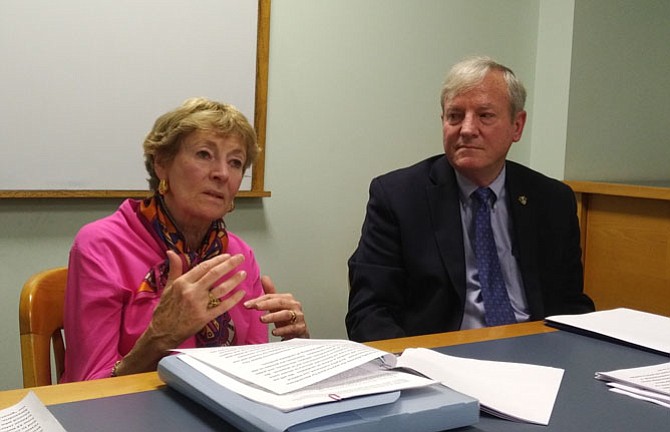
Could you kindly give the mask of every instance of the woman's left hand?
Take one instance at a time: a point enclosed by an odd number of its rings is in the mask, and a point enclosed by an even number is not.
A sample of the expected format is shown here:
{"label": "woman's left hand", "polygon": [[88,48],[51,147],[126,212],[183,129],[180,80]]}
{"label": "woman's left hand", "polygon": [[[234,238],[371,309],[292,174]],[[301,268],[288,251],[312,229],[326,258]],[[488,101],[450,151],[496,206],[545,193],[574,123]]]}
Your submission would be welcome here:
{"label": "woman's left hand", "polygon": [[261,322],[268,324],[272,323],[276,326],[272,331],[273,335],[279,337],[283,340],[295,338],[309,338],[309,334],[301,304],[289,293],[277,293],[274,284],[268,276],[262,276],[261,281],[265,295],[244,303],[244,307],[248,309],[254,309],[268,312],[261,317]]}

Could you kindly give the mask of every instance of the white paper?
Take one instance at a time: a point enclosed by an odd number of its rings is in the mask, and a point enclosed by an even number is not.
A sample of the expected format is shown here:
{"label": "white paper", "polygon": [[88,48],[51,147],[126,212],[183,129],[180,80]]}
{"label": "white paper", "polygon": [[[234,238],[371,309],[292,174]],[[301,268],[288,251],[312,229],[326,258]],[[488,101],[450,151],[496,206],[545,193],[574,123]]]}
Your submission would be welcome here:
{"label": "white paper", "polygon": [[370,362],[339,374],[320,382],[289,393],[279,395],[265,390],[250,383],[242,382],[188,355],[179,355],[180,359],[209,378],[214,382],[251,400],[274,407],[285,412],[317,404],[331,402],[358,396],[383,393],[426,386],[436,383],[435,381],[407,373],[380,368],[378,362]]}
{"label": "white paper", "polygon": [[597,379],[623,383],[642,389],[670,396],[670,362],[656,365],[624,369],[606,372],[596,372]]}
{"label": "white paper", "polygon": [[[249,399],[288,411],[307,406],[361,395],[389,392],[431,384],[436,381],[479,400],[481,409],[505,419],[548,425],[563,375],[563,369],[523,364],[475,360],[449,356],[427,349],[408,349],[398,358],[391,354],[354,342],[343,340],[322,340],[294,339],[290,341],[238,347],[225,347],[176,350],[182,353],[181,359],[217,383]],[[410,369],[430,379],[426,380],[400,368]]]}
{"label": "white paper", "polygon": [[234,346],[175,350],[197,359],[223,372],[278,394],[283,394],[300,389],[389,354],[365,345],[345,340],[321,340],[296,338],[289,341],[268,343],[260,345]]}
{"label": "white paper", "polygon": [[0,411],[0,432],[65,432],[65,430],[58,421],[31,390],[19,403]]}
{"label": "white paper", "polygon": [[670,408],[670,363],[662,363],[662,364],[604,372],[597,372],[594,377],[599,380],[608,381],[608,386],[613,387],[609,390],[622,394],[661,405]]}
{"label": "white paper", "polygon": [[446,386],[452,389],[478,399],[482,410],[505,419],[548,425],[562,379],[564,370],[557,368],[517,363],[487,361],[449,356],[429,349],[418,348],[414,349],[406,349],[398,359],[397,366],[410,368],[428,377],[441,382]]}
{"label": "white paper", "polygon": [[670,408],[670,401],[661,398],[657,395],[653,395],[643,390],[637,389],[616,384],[612,383],[608,383],[609,386],[614,386],[610,391],[637,399],[649,402],[668,408]]}
{"label": "white paper", "polygon": [[623,308],[603,311],[599,311],[580,315],[560,315],[547,317],[546,321],[561,324],[596,333],[640,346],[653,349],[670,355],[670,318],[649,313]]}

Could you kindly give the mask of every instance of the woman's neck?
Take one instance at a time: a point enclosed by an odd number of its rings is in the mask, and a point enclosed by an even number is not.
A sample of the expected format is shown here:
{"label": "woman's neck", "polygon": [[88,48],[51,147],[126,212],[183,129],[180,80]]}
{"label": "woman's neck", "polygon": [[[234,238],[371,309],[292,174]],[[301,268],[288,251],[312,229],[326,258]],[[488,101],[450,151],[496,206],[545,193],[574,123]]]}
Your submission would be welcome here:
{"label": "woman's neck", "polygon": [[186,245],[190,251],[196,251],[200,247],[207,232],[208,228],[202,229],[193,229],[191,230],[187,229],[183,229],[178,226],[177,228],[181,233],[186,241]]}
{"label": "woman's neck", "polygon": [[178,232],[185,238],[186,246],[189,250],[194,251],[199,248],[211,225],[206,223],[206,225],[189,223],[189,221],[179,217],[170,209],[169,200],[164,197],[163,202],[164,208]]}

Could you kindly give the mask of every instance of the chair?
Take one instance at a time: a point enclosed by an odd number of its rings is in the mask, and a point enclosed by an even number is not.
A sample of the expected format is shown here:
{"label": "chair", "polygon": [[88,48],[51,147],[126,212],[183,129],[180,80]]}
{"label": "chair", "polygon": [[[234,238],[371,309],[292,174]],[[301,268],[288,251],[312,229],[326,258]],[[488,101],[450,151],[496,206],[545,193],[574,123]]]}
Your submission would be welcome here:
{"label": "chair", "polygon": [[[29,278],[24,285],[21,292],[19,306],[19,324],[24,388],[54,384],[60,379],[64,369],[65,346],[62,334],[64,297],[67,275],[67,267],[60,267],[42,271]],[[53,344],[54,362],[56,370],[56,382],[52,382],[51,355],[51,348]]]}

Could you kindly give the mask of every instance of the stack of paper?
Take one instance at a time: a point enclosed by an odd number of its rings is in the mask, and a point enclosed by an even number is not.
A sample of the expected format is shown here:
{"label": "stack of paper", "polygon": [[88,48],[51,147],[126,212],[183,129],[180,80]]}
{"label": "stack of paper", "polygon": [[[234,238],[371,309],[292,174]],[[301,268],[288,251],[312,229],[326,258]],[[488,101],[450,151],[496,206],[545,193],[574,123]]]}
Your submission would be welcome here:
{"label": "stack of paper", "polygon": [[[177,360],[214,383],[249,400],[289,414],[318,405],[328,405],[332,402],[350,400],[355,397],[423,388],[441,383],[452,390],[478,400],[482,410],[505,419],[545,425],[549,423],[564,371],[557,368],[524,364],[478,360],[448,356],[429,349],[408,349],[399,357],[361,344],[344,340],[324,340],[294,339],[286,342],[249,346],[207,348],[180,350]],[[159,367],[159,375],[168,366],[182,370],[173,360],[165,359]],[[168,382],[179,376],[164,374]]]}
{"label": "stack of paper", "polygon": [[595,312],[579,315],[564,315],[547,317],[545,320],[548,325],[554,326],[565,330],[582,331],[611,338],[661,353],[670,354],[670,318],[649,313],[623,308]]}
{"label": "stack of paper", "polygon": [[634,368],[617,370],[608,372],[597,372],[595,378],[600,380],[607,381],[611,391],[654,403],[665,407],[670,408],[670,363],[663,363],[663,364]]}
{"label": "stack of paper", "polygon": [[293,339],[287,342],[256,345],[177,350],[185,355],[182,360],[215,382],[251,400],[271,406],[286,412],[313,405],[341,400],[359,396],[384,393],[432,385],[435,381],[412,374],[380,368],[381,358],[389,354],[360,344],[343,340]]}
{"label": "stack of paper", "polygon": [[440,385],[434,385],[403,391],[340,400],[311,406],[287,412],[250,400],[223,386],[218,385],[183,361],[186,355],[164,357],[158,365],[159,376],[172,388],[182,393],[224,419],[237,430],[248,432],[335,432],[379,432],[403,432],[407,431],[424,432],[442,431],[474,424],[479,420],[479,405],[476,400]]}
{"label": "stack of paper", "polygon": [[172,388],[186,395],[223,418],[239,430],[256,432],[285,431],[310,431],[404,432],[408,430],[428,432],[442,431],[474,424],[479,420],[479,404],[476,399],[445,387],[433,380],[407,371],[388,367],[388,363],[394,363],[394,355],[354,342],[343,340],[293,339],[289,341],[246,346],[177,350],[182,354],[163,358],[158,365],[159,376]]}

